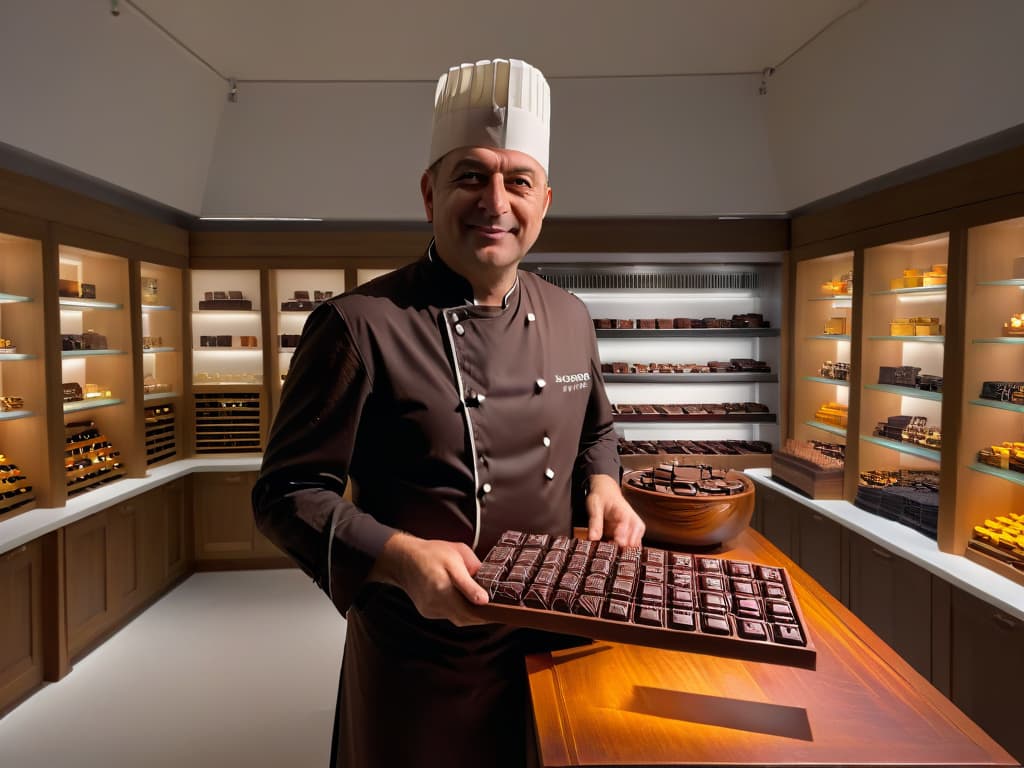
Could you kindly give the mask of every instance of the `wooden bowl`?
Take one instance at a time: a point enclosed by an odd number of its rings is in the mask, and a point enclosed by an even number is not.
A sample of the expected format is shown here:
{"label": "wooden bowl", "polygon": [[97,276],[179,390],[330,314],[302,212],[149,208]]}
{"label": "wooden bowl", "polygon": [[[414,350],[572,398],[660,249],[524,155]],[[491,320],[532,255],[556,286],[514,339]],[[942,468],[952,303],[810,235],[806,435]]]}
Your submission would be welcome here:
{"label": "wooden bowl", "polygon": [[703,496],[693,497],[675,496],[632,486],[627,481],[632,477],[642,475],[643,469],[625,473],[622,483],[622,493],[646,524],[646,537],[660,542],[696,547],[709,547],[729,541],[738,535],[749,525],[754,509],[754,483],[741,472],[728,471],[725,478],[743,483],[744,491],[728,496]]}

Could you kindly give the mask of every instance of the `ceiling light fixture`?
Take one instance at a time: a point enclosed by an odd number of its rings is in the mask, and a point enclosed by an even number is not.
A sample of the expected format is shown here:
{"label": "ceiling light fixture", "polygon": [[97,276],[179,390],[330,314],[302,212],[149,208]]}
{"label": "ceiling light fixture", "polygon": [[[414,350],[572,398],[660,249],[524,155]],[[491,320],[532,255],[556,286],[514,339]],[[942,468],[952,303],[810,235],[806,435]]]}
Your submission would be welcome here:
{"label": "ceiling light fixture", "polygon": [[237,102],[238,98],[238,92],[237,81],[233,78],[228,78],[229,89],[227,99],[229,102],[233,103]]}

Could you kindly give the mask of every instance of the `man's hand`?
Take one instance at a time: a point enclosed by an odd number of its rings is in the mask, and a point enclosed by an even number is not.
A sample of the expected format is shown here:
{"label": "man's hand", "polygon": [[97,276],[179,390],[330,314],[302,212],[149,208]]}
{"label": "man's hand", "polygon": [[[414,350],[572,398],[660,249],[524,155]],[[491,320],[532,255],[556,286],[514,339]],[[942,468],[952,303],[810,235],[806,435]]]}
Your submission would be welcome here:
{"label": "man's hand", "polygon": [[607,537],[620,546],[640,546],[646,525],[622,495],[619,483],[613,478],[607,475],[592,475],[589,480],[589,492],[586,498],[586,505],[589,519],[588,540],[599,540]]}
{"label": "man's hand", "polygon": [[488,602],[487,592],[472,579],[481,562],[466,544],[439,540],[427,540],[403,533],[397,533],[388,540],[369,575],[368,579],[393,584],[406,592],[421,615],[429,619],[447,619],[458,626],[483,623],[470,612],[468,603],[483,604]]}

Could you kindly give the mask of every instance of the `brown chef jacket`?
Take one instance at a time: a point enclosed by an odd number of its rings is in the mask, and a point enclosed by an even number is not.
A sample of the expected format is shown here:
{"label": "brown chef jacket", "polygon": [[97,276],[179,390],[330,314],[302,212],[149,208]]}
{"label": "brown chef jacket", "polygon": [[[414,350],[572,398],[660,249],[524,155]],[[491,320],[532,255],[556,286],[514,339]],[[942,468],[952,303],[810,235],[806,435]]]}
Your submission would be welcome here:
{"label": "brown chef jacket", "polygon": [[[329,301],[311,314],[294,355],[253,497],[258,527],[318,582],[348,619],[335,740],[336,765],[521,765],[524,720],[522,653],[542,647],[538,636],[492,625],[459,629],[449,622],[423,620],[401,590],[364,580],[377,555],[393,531],[466,543],[482,556],[507,528],[559,534],[570,533],[572,497],[594,473],[618,477],[619,465],[610,407],[604,391],[592,323],[582,302],[530,272],[520,272],[502,307],[474,306],[470,284],[444,264],[431,246],[425,258]],[[341,499],[349,477],[355,481],[355,504]]]}

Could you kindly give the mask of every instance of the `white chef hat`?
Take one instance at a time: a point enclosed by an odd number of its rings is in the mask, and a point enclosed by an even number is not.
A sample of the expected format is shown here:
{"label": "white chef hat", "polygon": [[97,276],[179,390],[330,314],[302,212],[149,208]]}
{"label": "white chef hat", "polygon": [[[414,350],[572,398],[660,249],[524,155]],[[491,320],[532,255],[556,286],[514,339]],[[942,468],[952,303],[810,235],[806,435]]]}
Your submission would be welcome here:
{"label": "white chef hat", "polygon": [[550,123],[550,89],[542,73],[524,61],[513,59],[493,59],[453,67],[439,78],[435,95],[432,137],[428,167],[450,151],[459,147],[476,146],[516,150],[531,155],[548,172]]}

